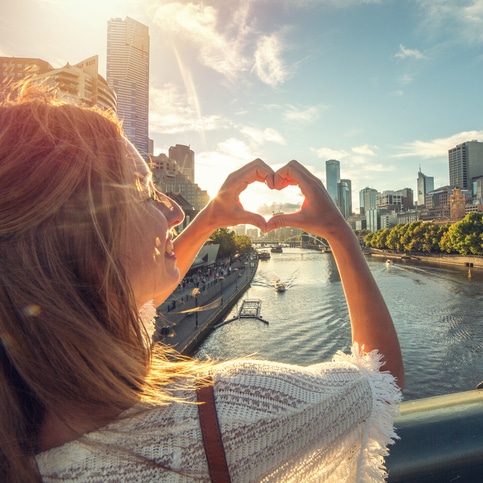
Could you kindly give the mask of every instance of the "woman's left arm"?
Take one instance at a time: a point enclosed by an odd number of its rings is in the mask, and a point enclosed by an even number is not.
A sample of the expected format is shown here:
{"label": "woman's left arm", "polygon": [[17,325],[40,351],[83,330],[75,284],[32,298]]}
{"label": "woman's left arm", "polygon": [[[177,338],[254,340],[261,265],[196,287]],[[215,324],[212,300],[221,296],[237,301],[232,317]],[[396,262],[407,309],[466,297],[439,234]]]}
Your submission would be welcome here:
{"label": "woman's left arm", "polygon": [[267,230],[265,220],[261,215],[247,211],[243,207],[239,198],[240,193],[245,190],[248,185],[256,181],[265,182],[267,177],[273,177],[273,171],[263,160],[257,159],[229,175],[217,194],[182,232],[174,241],[174,247],[177,258],[177,264],[181,278],[185,275],[202,246],[209,237],[216,229],[241,224],[252,224],[263,231]]}

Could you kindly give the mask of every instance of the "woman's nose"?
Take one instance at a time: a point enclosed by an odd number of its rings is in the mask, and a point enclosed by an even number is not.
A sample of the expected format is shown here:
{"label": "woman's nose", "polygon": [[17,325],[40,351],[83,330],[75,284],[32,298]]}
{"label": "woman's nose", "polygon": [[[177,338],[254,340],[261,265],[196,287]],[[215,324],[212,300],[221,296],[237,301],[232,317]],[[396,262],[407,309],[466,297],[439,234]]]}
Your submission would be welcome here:
{"label": "woman's nose", "polygon": [[164,194],[160,194],[159,203],[164,214],[167,220],[170,227],[178,226],[184,219],[185,215],[182,209],[179,204],[169,197]]}

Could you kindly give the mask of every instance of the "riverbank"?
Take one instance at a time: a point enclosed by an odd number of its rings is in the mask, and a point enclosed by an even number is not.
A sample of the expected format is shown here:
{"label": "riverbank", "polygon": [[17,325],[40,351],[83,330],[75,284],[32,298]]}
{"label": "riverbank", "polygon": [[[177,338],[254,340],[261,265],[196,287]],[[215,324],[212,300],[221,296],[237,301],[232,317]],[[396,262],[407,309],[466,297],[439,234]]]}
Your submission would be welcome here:
{"label": "riverbank", "polygon": [[215,325],[225,317],[250,286],[252,280],[258,268],[258,257],[250,256],[247,260],[234,263],[222,276],[209,280],[198,287],[186,287],[185,289],[177,290],[158,308],[159,317],[158,318],[156,339],[175,348],[179,352],[186,355],[191,355],[212,330]]}
{"label": "riverbank", "polygon": [[371,248],[363,251],[367,256],[382,257],[392,260],[409,261],[421,261],[431,263],[456,266],[463,268],[474,268],[483,269],[483,257],[477,256],[468,256],[444,254],[431,254],[425,255],[417,253],[408,254],[402,253],[398,253],[388,250],[384,250]]}

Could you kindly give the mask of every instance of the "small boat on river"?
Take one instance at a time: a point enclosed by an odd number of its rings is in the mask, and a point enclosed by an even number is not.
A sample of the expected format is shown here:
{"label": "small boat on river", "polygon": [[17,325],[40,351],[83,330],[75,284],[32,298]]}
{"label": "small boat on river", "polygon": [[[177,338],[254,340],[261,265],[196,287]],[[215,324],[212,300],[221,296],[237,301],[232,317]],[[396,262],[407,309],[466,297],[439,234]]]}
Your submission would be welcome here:
{"label": "small boat on river", "polygon": [[259,252],[258,251],[258,256],[259,260],[267,260],[271,258],[270,254],[267,250],[263,250]]}
{"label": "small boat on river", "polygon": [[281,245],[275,245],[277,246],[272,246],[271,248],[271,252],[274,253],[283,253],[283,250]]}
{"label": "small boat on river", "polygon": [[285,292],[286,290],[286,286],[282,281],[278,280],[277,280],[274,285],[277,292]]}

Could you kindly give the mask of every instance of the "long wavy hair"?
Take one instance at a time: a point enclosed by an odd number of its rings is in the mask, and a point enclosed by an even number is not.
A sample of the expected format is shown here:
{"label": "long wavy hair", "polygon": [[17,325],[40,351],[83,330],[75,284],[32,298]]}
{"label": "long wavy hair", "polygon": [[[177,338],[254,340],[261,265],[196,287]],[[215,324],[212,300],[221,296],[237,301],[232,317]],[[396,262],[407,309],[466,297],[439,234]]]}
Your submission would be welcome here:
{"label": "long wavy hair", "polygon": [[134,404],[155,385],[157,390],[182,374],[192,374],[197,364],[193,362],[171,362],[163,350],[154,358],[150,347],[146,344],[132,289],[120,262],[125,227],[130,216],[136,216],[139,194],[122,130],[118,121],[107,113],[52,100],[28,85],[24,85],[0,104],[0,474],[0,480],[9,482],[40,481],[33,457],[39,450],[39,432],[47,411],[55,411],[64,406],[76,407],[81,415],[95,408],[108,408],[121,411]]}

